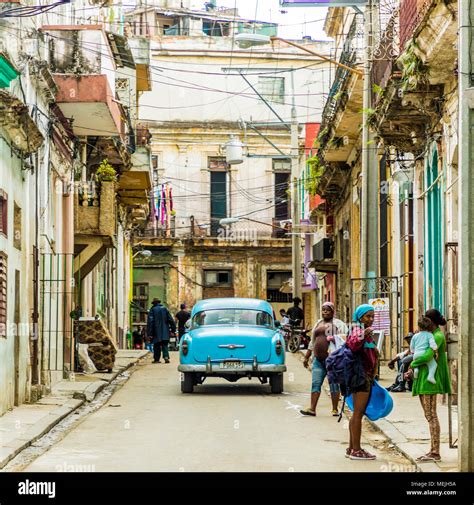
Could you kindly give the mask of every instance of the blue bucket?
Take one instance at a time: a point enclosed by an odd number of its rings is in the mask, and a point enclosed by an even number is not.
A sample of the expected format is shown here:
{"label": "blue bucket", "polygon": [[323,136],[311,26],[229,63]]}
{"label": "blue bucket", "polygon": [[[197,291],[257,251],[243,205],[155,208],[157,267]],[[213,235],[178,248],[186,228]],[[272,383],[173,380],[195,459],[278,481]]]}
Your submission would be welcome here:
{"label": "blue bucket", "polygon": [[[374,381],[369,401],[366,407],[365,415],[372,421],[374,421],[389,415],[393,408],[393,400],[389,392],[376,381]],[[353,405],[352,394],[346,398],[346,403],[350,410],[353,411]]]}

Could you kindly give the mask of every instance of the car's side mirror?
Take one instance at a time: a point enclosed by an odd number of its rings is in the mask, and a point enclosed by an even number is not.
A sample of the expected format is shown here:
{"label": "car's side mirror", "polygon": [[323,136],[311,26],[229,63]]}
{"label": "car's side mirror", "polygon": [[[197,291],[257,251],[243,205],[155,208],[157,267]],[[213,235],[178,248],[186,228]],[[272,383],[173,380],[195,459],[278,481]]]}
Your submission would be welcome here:
{"label": "car's side mirror", "polygon": [[188,322],[187,320],[184,326],[185,328],[185,332],[189,332],[189,331],[191,328],[191,323],[189,319]]}
{"label": "car's side mirror", "polygon": [[276,328],[280,328],[281,326],[281,322],[276,320],[275,322],[275,326]]}

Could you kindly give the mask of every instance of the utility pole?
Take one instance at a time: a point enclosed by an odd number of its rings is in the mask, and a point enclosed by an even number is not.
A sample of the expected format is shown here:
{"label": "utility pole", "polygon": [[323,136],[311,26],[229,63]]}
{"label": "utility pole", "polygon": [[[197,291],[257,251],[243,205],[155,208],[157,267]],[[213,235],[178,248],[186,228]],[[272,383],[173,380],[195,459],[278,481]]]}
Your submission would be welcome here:
{"label": "utility pole", "polygon": [[460,256],[460,279],[461,283],[460,298],[459,377],[458,389],[459,409],[459,438],[458,445],[459,469],[463,472],[474,472],[474,346],[474,261],[474,190],[473,171],[474,149],[474,79],[471,61],[473,56],[470,48],[473,36],[472,25],[466,21],[474,17],[474,9],[471,0],[459,0],[459,56],[459,143],[460,197],[459,212],[460,232],[459,236]]}
{"label": "utility pole", "polygon": [[370,130],[368,122],[370,110],[372,106],[372,91],[371,74],[374,38],[373,34],[374,18],[374,0],[369,0],[364,13],[365,53],[363,93],[363,111],[362,150],[362,205],[361,228],[361,277],[376,277],[378,270],[378,175],[377,170],[376,147],[374,143],[374,135]]}
{"label": "utility pole", "polygon": [[301,277],[302,273],[301,264],[301,239],[299,233],[296,228],[299,224],[300,220],[299,187],[299,142],[297,114],[296,112],[294,83],[293,72],[291,73],[292,87],[291,131],[291,175],[292,191],[291,196],[292,210],[291,214],[292,222],[292,264],[293,290],[293,297],[298,297],[301,299],[302,290],[301,285]]}

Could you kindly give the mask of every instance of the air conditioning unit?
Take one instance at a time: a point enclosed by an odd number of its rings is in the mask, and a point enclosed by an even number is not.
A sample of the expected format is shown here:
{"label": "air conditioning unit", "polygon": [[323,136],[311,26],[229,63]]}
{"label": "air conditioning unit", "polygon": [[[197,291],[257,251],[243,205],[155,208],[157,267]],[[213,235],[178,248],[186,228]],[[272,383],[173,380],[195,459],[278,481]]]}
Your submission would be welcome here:
{"label": "air conditioning unit", "polygon": [[328,238],[325,238],[313,245],[313,260],[319,262],[324,260],[333,259],[334,249],[334,243],[332,239]]}

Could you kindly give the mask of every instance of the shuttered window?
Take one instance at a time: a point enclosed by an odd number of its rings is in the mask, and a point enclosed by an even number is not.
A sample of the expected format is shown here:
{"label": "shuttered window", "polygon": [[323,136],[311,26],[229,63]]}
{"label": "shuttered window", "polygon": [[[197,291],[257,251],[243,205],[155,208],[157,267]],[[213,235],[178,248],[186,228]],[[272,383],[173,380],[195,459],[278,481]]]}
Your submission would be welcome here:
{"label": "shuttered window", "polygon": [[7,230],[8,216],[7,212],[8,204],[7,194],[2,190],[0,188],[0,233],[5,234],[3,235],[8,236]]}
{"label": "shuttered window", "polygon": [[6,337],[7,311],[7,257],[4,253],[0,252],[0,337]]}

